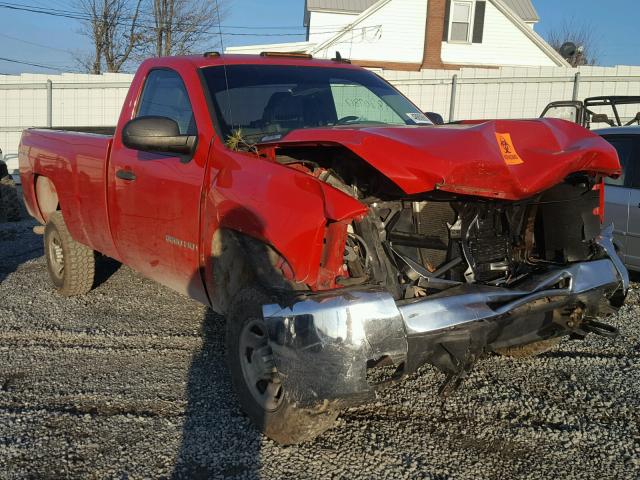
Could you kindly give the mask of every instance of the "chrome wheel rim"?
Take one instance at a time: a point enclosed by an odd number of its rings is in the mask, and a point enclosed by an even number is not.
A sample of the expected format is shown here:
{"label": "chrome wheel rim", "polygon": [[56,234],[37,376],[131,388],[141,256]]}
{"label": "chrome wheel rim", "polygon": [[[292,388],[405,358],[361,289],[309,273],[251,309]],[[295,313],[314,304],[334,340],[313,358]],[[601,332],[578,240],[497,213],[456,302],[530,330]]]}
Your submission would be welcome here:
{"label": "chrome wheel rim", "polygon": [[255,319],[247,323],[241,332],[239,346],[241,367],[247,387],[258,404],[266,411],[274,411],[280,406],[284,397],[283,387],[274,362],[273,353],[269,345],[266,324],[261,320]]}
{"label": "chrome wheel rim", "polygon": [[52,271],[57,278],[62,278],[64,271],[64,253],[60,236],[56,231],[52,231],[49,238],[48,255]]}

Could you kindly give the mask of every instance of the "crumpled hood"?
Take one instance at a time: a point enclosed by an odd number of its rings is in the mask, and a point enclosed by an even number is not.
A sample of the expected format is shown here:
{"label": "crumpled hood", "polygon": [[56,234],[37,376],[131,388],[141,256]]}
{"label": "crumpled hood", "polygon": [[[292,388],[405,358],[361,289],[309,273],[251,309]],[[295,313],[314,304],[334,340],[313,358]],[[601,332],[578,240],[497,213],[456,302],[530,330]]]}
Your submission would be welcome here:
{"label": "crumpled hood", "polygon": [[341,144],[351,150],[395,183],[408,195],[435,190],[513,200],[526,198],[560,183],[569,174],[580,171],[595,172],[614,177],[622,172],[616,151],[607,141],[576,124],[558,119],[535,119],[531,120],[495,120],[473,125],[340,127],[294,130],[276,143],[283,146],[290,143],[320,144]]}

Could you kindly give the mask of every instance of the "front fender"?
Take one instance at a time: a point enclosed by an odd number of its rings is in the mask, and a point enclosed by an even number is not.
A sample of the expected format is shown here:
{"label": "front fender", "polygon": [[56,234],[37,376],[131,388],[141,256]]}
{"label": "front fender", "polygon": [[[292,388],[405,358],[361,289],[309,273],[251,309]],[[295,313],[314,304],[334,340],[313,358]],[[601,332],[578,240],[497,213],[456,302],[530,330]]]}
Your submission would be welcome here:
{"label": "front fender", "polygon": [[[213,151],[217,161],[213,162],[215,168],[207,194],[205,207],[204,252],[211,259],[211,242],[216,230],[223,227],[257,239],[274,248],[286,261],[291,268],[293,282],[309,285],[312,289],[316,285],[322,268],[325,240],[329,226],[337,222],[348,222],[367,213],[367,207],[348,195],[303,172],[279,164],[256,155],[229,151],[216,146]],[[335,254],[342,256],[341,250]]]}

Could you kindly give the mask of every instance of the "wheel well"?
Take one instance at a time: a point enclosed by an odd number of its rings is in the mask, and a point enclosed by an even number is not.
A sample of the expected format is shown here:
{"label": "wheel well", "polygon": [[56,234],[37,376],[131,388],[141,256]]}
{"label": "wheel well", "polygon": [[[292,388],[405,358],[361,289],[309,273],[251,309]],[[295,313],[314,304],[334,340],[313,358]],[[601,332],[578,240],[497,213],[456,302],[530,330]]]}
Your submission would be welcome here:
{"label": "wheel well", "polygon": [[211,250],[212,256],[213,291],[210,296],[215,309],[223,313],[227,312],[233,298],[241,289],[253,285],[258,285],[262,287],[268,292],[279,295],[307,289],[305,285],[298,284],[293,281],[293,273],[283,256],[279,254],[273,246],[255,238],[231,229],[219,228],[213,235]]}
{"label": "wheel well", "polygon": [[51,214],[60,209],[59,200],[55,186],[49,178],[41,175],[36,175],[34,189],[37,206],[45,223],[47,222]]}

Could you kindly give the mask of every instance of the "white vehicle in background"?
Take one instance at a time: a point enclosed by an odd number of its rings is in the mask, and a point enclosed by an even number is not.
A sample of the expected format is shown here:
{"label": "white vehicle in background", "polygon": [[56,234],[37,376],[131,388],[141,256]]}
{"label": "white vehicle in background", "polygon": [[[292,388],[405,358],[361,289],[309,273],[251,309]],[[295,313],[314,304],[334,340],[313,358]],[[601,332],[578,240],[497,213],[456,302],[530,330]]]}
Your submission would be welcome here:
{"label": "white vehicle in background", "polygon": [[0,222],[9,221],[16,221],[20,220],[20,205],[15,182],[11,174],[1,149],[0,150]]}

